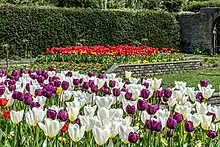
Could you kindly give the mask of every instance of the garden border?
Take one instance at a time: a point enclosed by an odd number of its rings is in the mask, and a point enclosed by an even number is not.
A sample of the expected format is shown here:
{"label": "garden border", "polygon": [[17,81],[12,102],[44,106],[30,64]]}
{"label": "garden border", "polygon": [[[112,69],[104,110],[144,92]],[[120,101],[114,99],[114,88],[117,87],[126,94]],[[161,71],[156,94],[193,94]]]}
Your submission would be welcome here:
{"label": "garden border", "polygon": [[180,73],[184,71],[197,70],[202,68],[200,60],[190,60],[188,61],[184,61],[166,62],[151,63],[143,64],[116,64],[110,67],[106,72],[107,74],[110,73],[116,73],[118,77],[119,76],[123,76],[125,71],[129,71],[133,73],[132,76],[135,77],[140,76],[138,77],[145,76],[150,76],[154,75],[165,74]]}

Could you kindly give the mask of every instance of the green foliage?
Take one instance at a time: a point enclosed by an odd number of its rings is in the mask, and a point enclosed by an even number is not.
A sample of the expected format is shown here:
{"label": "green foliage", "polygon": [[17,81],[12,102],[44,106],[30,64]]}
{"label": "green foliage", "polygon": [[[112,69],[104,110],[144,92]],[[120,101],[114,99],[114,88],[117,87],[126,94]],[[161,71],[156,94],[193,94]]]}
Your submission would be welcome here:
{"label": "green foliage", "polygon": [[207,1],[194,1],[190,2],[185,6],[184,6],[183,10],[188,11],[198,11],[201,9],[199,8],[206,7],[220,7],[220,1],[218,0],[211,0]]}
{"label": "green foliage", "polygon": [[0,5],[0,44],[10,44],[10,55],[17,55],[24,58],[24,54],[29,52],[32,55],[36,56],[47,48],[71,45],[76,45],[80,44],[85,45],[104,45],[108,44],[112,45],[123,44],[128,44],[130,45],[139,43],[154,47],[169,47],[178,48],[179,44],[179,27],[173,15],[167,12],[147,11],[131,11],[109,10],[74,9],[41,7],[29,7],[5,5]]}

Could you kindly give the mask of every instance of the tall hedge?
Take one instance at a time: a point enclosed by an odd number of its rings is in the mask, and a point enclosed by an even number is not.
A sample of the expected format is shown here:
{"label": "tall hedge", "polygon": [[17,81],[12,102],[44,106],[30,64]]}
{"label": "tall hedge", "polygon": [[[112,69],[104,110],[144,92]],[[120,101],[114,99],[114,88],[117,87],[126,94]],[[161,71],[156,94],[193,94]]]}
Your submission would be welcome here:
{"label": "tall hedge", "polygon": [[157,47],[172,47],[177,48],[179,44],[179,27],[174,16],[171,14],[166,12],[146,11],[137,11],[103,10],[81,9],[75,9],[43,7],[29,7],[6,5],[0,5],[0,44],[8,43],[11,47],[10,54],[22,56],[23,58],[26,48],[35,56],[37,55],[47,48],[51,47],[55,47],[80,44],[85,45],[104,45],[108,44],[112,45],[123,44],[135,44],[144,43],[150,46]]}

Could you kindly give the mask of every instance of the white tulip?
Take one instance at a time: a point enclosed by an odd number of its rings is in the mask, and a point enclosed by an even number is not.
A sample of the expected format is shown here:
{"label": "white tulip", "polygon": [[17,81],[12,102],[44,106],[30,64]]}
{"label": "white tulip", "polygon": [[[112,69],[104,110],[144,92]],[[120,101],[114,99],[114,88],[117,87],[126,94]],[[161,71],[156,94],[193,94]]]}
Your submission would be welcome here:
{"label": "white tulip", "polygon": [[97,105],[93,106],[93,107],[89,105],[87,106],[85,106],[84,109],[84,114],[87,116],[94,116],[95,112],[97,108]]}
{"label": "white tulip", "polygon": [[62,101],[62,102],[70,100],[72,96],[72,92],[68,90],[64,91],[60,96],[60,101]]}
{"label": "white tulip", "polygon": [[204,130],[208,130],[211,125],[212,119],[212,115],[201,115],[200,119],[201,117],[201,126]]}
{"label": "white tulip", "polygon": [[119,131],[119,127],[121,124],[121,122],[117,121],[112,122],[110,124],[110,129],[109,127],[110,131],[110,135],[111,133],[110,138],[114,138],[117,134],[118,136]]}
{"label": "white tulip", "polygon": [[163,128],[166,126],[166,122],[170,115],[170,111],[167,110],[169,109],[162,109],[164,110],[160,109],[155,113],[157,114],[155,114],[158,120],[161,121],[162,125],[162,129]]}
{"label": "white tulip", "polygon": [[100,121],[101,119],[102,124],[104,122],[102,121],[108,120],[112,120],[115,114],[115,113],[114,109],[113,112],[110,108],[110,110],[104,107],[100,107],[99,109],[98,107],[97,116]]}
{"label": "white tulip", "polygon": [[167,103],[170,108],[174,107],[177,102],[176,98],[172,97],[168,99]]}
{"label": "white tulip", "polygon": [[38,123],[43,121],[43,120],[45,116],[45,111],[41,108],[33,108],[33,109],[28,111],[25,115],[26,122],[30,125],[33,126],[37,126]]}
{"label": "white tulip", "polygon": [[150,119],[150,115],[145,111],[142,111],[141,114],[141,120],[145,125],[146,120],[149,119]]}
{"label": "white tulip", "polygon": [[215,89],[208,88],[202,87],[202,92],[205,100],[206,99],[207,100],[208,99],[212,96],[215,90]]}
{"label": "white tulip", "polygon": [[201,122],[201,115],[196,113],[197,114],[193,114],[189,113],[187,116],[187,120],[190,121],[192,121],[195,128],[199,126]]}
{"label": "white tulip", "polygon": [[96,103],[98,107],[101,107],[110,108],[113,103],[115,98],[111,97],[113,96],[104,97],[96,96]]}
{"label": "white tulip", "polygon": [[140,78],[136,78],[130,77],[129,80],[130,83],[133,84],[137,84],[139,82]]}
{"label": "white tulip", "polygon": [[10,115],[11,121],[15,124],[17,124],[22,121],[24,112],[24,110],[18,111],[12,110],[11,112],[10,110]]}
{"label": "white tulip", "polygon": [[80,141],[83,137],[85,132],[85,126],[81,126],[81,127],[77,124],[69,124],[68,132],[71,139],[75,142],[76,142]]}
{"label": "white tulip", "polygon": [[116,78],[116,74],[114,73],[110,73],[112,74],[106,74],[106,78],[109,80],[114,80]]}
{"label": "white tulip", "polygon": [[80,115],[79,118],[82,125],[86,127],[86,131],[88,132],[91,131],[92,128],[96,125],[97,126],[101,126],[100,122],[97,117],[89,116],[84,116]]}
{"label": "white tulip", "polygon": [[196,104],[196,108],[197,112],[198,113],[202,115],[206,115],[208,112],[208,107],[205,103],[201,103],[197,102],[194,104]]}
{"label": "white tulip", "polygon": [[132,73],[133,72],[125,71],[125,78],[128,79],[131,77]]}
{"label": "white tulip", "polygon": [[94,127],[92,130],[95,141],[99,146],[103,145],[107,142],[110,137],[111,133],[110,135],[110,132],[109,128],[105,128],[103,129],[98,127]]}
{"label": "white tulip", "polygon": [[64,126],[65,122],[60,122],[57,120],[53,120],[46,118],[44,121],[45,124],[41,123],[42,122],[38,123],[39,127],[43,130],[45,135],[48,137],[52,138],[56,136],[59,132],[62,127]]}
{"label": "white tulip", "polygon": [[79,114],[80,108],[79,107],[75,107],[71,106],[66,108],[68,113],[69,119],[72,123],[75,119],[76,119]]}

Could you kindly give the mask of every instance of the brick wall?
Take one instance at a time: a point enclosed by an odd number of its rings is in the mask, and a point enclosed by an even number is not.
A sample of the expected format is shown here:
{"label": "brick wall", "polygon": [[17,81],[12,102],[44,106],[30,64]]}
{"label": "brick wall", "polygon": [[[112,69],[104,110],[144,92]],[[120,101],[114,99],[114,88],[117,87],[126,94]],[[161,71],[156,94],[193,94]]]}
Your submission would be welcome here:
{"label": "brick wall", "polygon": [[126,71],[130,71],[133,73],[132,76],[136,77],[163,74],[180,73],[184,71],[195,70],[199,69],[201,68],[201,64],[199,60],[193,60],[191,61],[187,61],[169,62],[152,63],[144,64],[120,64],[114,65],[110,68],[108,69],[106,73],[115,73],[119,76],[123,76],[125,72]]}

